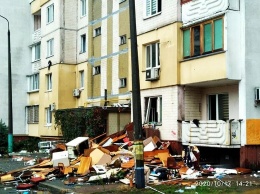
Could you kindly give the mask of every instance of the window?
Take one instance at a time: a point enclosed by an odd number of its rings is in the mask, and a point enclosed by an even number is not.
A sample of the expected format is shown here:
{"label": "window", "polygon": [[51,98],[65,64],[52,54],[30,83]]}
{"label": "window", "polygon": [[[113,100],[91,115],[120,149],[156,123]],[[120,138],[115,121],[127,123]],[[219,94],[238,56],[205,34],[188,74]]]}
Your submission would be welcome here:
{"label": "window", "polygon": [[46,117],[46,124],[47,126],[51,125],[52,121],[52,112],[50,107],[49,107],[45,109]]}
{"label": "window", "polygon": [[126,44],[126,35],[122,35],[121,37],[120,35],[120,45]]}
{"label": "window", "polygon": [[156,14],[160,12],[161,12],[161,0],[146,0],[146,16],[148,17]]}
{"label": "window", "polygon": [[86,14],[86,0],[81,0],[81,16],[85,16]]}
{"label": "window", "polygon": [[29,91],[32,91],[39,90],[39,73],[31,75],[29,77]]}
{"label": "window", "polygon": [[127,81],[127,79],[125,78],[120,78],[119,81],[119,87],[121,88],[126,87]]}
{"label": "window", "polygon": [[145,100],[145,123],[152,123],[161,124],[162,122],[162,97],[160,96],[156,96],[158,97],[146,97]]}
{"label": "window", "polygon": [[94,32],[94,37],[101,35],[101,27],[99,27],[95,29]]}
{"label": "window", "polygon": [[209,120],[228,120],[229,118],[229,103],[228,94],[216,94],[214,95],[209,95],[208,98],[208,114]]}
{"label": "window", "polygon": [[47,24],[53,22],[54,20],[54,4],[53,4],[47,7]]}
{"label": "window", "polygon": [[79,83],[80,88],[84,88],[84,71],[79,71],[80,78]]}
{"label": "window", "polygon": [[86,35],[84,34],[85,35],[81,35],[81,53],[87,52],[86,51]]}
{"label": "window", "polygon": [[41,45],[42,44],[39,43],[35,44],[32,48],[32,61],[36,61],[40,59],[41,58],[40,54],[41,50],[40,52],[41,48],[40,50],[41,46]]}
{"label": "window", "polygon": [[193,26],[189,28],[186,28],[183,32],[183,54],[184,58],[201,55],[218,51],[223,50],[223,21],[222,17],[217,19],[205,22],[199,25]]}
{"label": "window", "polygon": [[147,57],[146,64],[146,68],[149,69],[155,67],[159,67],[160,65],[160,52],[159,43],[155,43],[148,45],[146,48],[146,59]]}
{"label": "window", "polygon": [[54,39],[51,39],[47,41],[47,57],[53,56],[54,54]]}
{"label": "window", "polygon": [[41,15],[34,15],[34,31],[35,31],[41,28]]}
{"label": "window", "polygon": [[47,91],[53,90],[52,89],[52,74],[47,74],[46,77],[46,83],[47,89],[46,87]]}
{"label": "window", "polygon": [[34,105],[36,106],[28,106],[27,109],[27,122],[28,124],[37,123],[39,122],[39,105]]}
{"label": "window", "polygon": [[96,66],[94,67],[93,68],[93,75],[96,75],[101,73],[101,71],[100,66]]}

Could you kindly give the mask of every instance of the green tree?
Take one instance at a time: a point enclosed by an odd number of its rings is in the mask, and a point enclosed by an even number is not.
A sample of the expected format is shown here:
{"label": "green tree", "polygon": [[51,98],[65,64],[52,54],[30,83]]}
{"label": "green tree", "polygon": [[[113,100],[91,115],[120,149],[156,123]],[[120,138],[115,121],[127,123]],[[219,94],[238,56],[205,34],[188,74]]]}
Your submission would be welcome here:
{"label": "green tree", "polygon": [[99,135],[103,133],[104,132],[105,124],[105,116],[104,111],[102,108],[98,107],[94,107],[90,108],[84,108],[70,109],[56,110],[54,115],[55,119],[55,123],[56,127],[60,127],[61,130],[65,141],[69,141],[76,138],[77,137],[81,136],[86,135],[89,137],[94,137]]}

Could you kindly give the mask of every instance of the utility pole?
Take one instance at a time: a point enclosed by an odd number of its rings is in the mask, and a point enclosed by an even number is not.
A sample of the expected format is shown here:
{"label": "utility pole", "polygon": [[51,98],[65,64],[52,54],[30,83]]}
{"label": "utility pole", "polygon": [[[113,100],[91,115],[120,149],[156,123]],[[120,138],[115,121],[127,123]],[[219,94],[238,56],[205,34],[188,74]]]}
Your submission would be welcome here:
{"label": "utility pole", "polygon": [[138,57],[137,44],[136,24],[135,7],[135,0],[129,0],[129,4],[130,24],[130,32],[131,46],[132,78],[132,91],[133,107],[133,111],[134,133],[134,143],[133,147],[135,155],[135,182],[136,188],[144,188],[145,186],[144,173],[144,159],[143,148],[144,150],[143,143],[142,127],[141,110],[140,94],[139,71]]}
{"label": "utility pole", "polygon": [[10,34],[9,23],[8,19],[3,16],[0,15],[0,17],[1,17],[7,21],[8,25],[8,153],[12,153],[13,151],[13,118],[12,101],[12,86],[11,63],[11,51],[10,38]]}

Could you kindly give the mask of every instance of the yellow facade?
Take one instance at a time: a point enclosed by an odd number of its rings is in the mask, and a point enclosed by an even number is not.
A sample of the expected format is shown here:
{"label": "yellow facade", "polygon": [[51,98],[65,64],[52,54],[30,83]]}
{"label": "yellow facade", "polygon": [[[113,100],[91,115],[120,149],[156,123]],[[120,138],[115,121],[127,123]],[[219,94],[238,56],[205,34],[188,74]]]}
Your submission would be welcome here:
{"label": "yellow facade", "polygon": [[33,2],[32,0],[31,7],[31,14],[33,14],[39,11],[40,11],[41,7],[41,0],[34,0]]}
{"label": "yellow facade", "polygon": [[41,6],[48,2],[49,1],[51,0],[35,0],[31,2],[31,14],[35,14],[37,12],[41,10]]}
{"label": "yellow facade", "polygon": [[226,57],[225,53],[219,53],[221,54],[212,55],[205,57],[198,58],[194,60],[192,60],[182,61],[180,71],[181,69],[181,84],[184,85],[194,83],[209,81],[225,79],[227,79],[227,71],[226,66],[227,68],[226,61]]}
{"label": "yellow facade", "polygon": [[[61,131],[55,127],[54,117],[52,113],[52,121],[53,121],[51,125],[47,125],[46,114],[46,110],[51,104],[55,104],[55,109],[75,108],[76,104],[76,98],[72,95],[73,90],[76,86],[76,71],[75,65],[63,64],[57,64],[50,67],[50,69],[46,68],[40,70],[40,80],[39,103],[39,121],[38,128],[40,136],[61,136]],[[46,87],[47,83],[46,77],[48,74],[52,74],[52,90],[48,91]]]}
{"label": "yellow facade", "polygon": [[[180,28],[182,24],[177,22],[166,26],[138,36],[138,56],[139,60],[140,82],[140,88],[142,89],[155,88],[175,85],[179,84],[179,63],[181,55],[180,49],[178,47],[182,44],[181,36],[181,32]],[[153,81],[146,81],[146,45],[159,41],[160,45],[160,76],[159,80]],[[131,72],[130,75],[131,77]]]}
{"label": "yellow facade", "polygon": [[[128,44],[119,45],[119,37],[115,37],[113,26],[113,22],[118,21],[113,19],[116,13],[120,24],[118,26],[119,36],[125,34],[130,37],[128,21],[129,21],[129,13],[127,8],[122,11],[114,13],[114,6],[112,2],[107,2],[107,18],[103,18],[102,13],[102,1],[92,1],[88,1],[87,9],[88,19],[89,20],[86,24],[87,35],[86,39],[88,55],[85,60],[81,60],[79,64],[66,64],[66,60],[59,64],[52,64],[51,68],[45,67],[39,69],[39,92],[31,93],[29,95],[29,99],[28,106],[39,105],[39,122],[35,124],[28,124],[29,136],[48,137],[53,137],[62,136],[62,131],[55,126],[54,115],[55,110],[72,108],[96,106],[104,106],[105,102],[102,89],[102,74],[93,75],[93,67],[102,65],[106,65],[106,85],[108,93],[108,107],[115,103],[126,102],[120,95],[129,91],[128,87],[119,88],[119,93],[112,97],[111,97],[113,86],[113,71],[115,61],[112,60],[112,57],[105,57],[114,54],[113,45],[118,44],[119,51],[124,49],[128,50]],[[128,76],[128,51],[122,54],[118,54],[118,77],[123,78]],[[122,129],[124,125],[130,122],[131,118],[131,113],[123,113],[125,114],[114,113],[118,119],[114,120],[115,117],[111,116],[111,121],[107,124],[116,122],[117,130]],[[31,2],[31,11],[32,15],[40,11],[42,14],[46,12],[40,9],[50,0],[36,0]],[[52,122],[47,124],[46,110],[50,105],[54,105],[55,109],[52,113]],[[106,22],[107,29],[101,29],[101,35],[95,37],[95,29],[101,27],[102,27],[103,22]],[[47,91],[47,75],[52,74],[52,89]],[[106,39],[107,45],[106,52],[102,51],[102,40]],[[84,71],[84,87],[80,86],[81,72]],[[72,95],[74,89],[80,89],[80,95],[76,97]],[[77,54],[78,48],[71,48],[71,50]],[[127,1],[119,5],[126,7],[127,3]],[[56,52],[52,61],[55,61],[56,54],[60,52]],[[102,36],[102,32],[106,32],[106,36]],[[41,48],[43,52],[46,48]],[[61,18],[55,18],[55,21]],[[55,36],[54,40],[58,40]],[[45,15],[40,16],[45,18]],[[42,47],[46,44],[41,44]],[[128,81],[128,86],[131,84]]]}

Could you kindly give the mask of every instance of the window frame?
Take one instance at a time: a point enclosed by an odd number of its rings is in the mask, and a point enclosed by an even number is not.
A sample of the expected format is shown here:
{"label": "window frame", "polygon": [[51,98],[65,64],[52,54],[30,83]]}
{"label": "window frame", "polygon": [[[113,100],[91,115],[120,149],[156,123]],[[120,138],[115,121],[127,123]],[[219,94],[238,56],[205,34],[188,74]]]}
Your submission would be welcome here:
{"label": "window frame", "polygon": [[[158,96],[149,96],[144,98],[145,105],[144,114],[144,123],[151,124],[162,125],[162,96],[160,95]],[[153,103],[156,102],[155,113],[157,116],[154,121],[150,121],[150,117],[153,117],[151,110],[153,108],[154,104],[152,105],[151,99],[152,101],[153,99]]]}
{"label": "window frame", "polygon": [[84,75],[84,73],[85,75],[84,70],[80,70],[82,71],[79,71],[79,85],[80,89],[83,89],[85,84],[84,83],[85,78]]}
{"label": "window frame", "polygon": [[[160,66],[160,42],[156,42],[146,45],[146,49],[145,47],[146,53],[146,70],[153,68],[159,68]],[[155,45],[155,56],[154,56],[153,51],[153,45]],[[155,58],[155,64],[153,64],[153,57],[156,57]],[[152,49],[150,49],[151,47]]]}
{"label": "window frame", "polygon": [[126,34],[119,37],[120,39],[120,44],[119,45],[127,44],[126,43],[126,35]]}
{"label": "window frame", "polygon": [[86,0],[81,0],[81,17],[82,17],[86,16],[87,12],[86,4]]}
{"label": "window frame", "polygon": [[48,91],[52,91],[52,82],[53,84],[52,77],[52,73],[48,73],[50,74],[46,74],[46,90]]}
{"label": "window frame", "polygon": [[80,53],[85,53],[86,51],[86,34],[82,34],[80,37],[81,41],[81,44]]}
{"label": "window frame", "polygon": [[47,43],[47,58],[53,56],[54,56],[54,38],[52,38],[48,40]]}
{"label": "window frame", "polygon": [[50,108],[50,107],[51,106],[45,108],[46,123],[46,126],[51,126],[52,124],[52,112]]}
{"label": "window frame", "polygon": [[[222,51],[224,50],[224,17],[222,16],[216,18],[199,23],[188,27],[185,27],[181,30],[183,30],[183,57],[184,59],[193,57],[200,56],[211,53]],[[194,39],[196,32],[195,34],[195,29],[198,28],[199,26],[199,53],[195,53],[195,43]],[[215,48],[217,38],[220,38],[221,42],[220,43],[221,46],[217,47],[219,48]],[[214,25],[219,21],[221,21],[221,28],[222,29],[218,28],[213,27],[217,25]],[[207,27],[210,32],[210,35],[206,29]],[[221,33],[218,32],[221,31]]]}
{"label": "window frame", "polygon": [[99,28],[95,28],[94,31],[94,37],[100,36],[101,34],[101,27],[97,27]]}
{"label": "window frame", "polygon": [[98,66],[94,66],[93,69],[93,75],[96,75],[101,74],[101,67],[99,64]]}
{"label": "window frame", "polygon": [[28,91],[31,92],[35,91],[39,91],[39,81],[40,81],[39,77],[39,73],[38,73],[28,76]]}
{"label": "window frame", "polygon": [[54,20],[54,3],[50,5],[47,7],[47,20],[46,18],[47,24],[48,24],[53,22]]}
{"label": "window frame", "polygon": [[[33,106],[28,106],[26,107],[27,113],[27,124],[32,124],[39,123],[39,105],[31,105]],[[32,117],[31,115],[32,113]]]}
{"label": "window frame", "polygon": [[33,62],[36,61],[37,61],[41,59],[41,43],[39,43],[41,42],[37,43],[34,45],[32,51],[33,49]]}
{"label": "window frame", "polygon": [[[160,14],[162,10],[162,0],[146,0],[145,3],[145,17],[150,17]],[[156,7],[155,6],[155,11],[154,9],[153,11],[153,7],[154,3]],[[152,12],[154,11],[154,13]]]}
{"label": "window frame", "polygon": [[119,81],[119,88],[125,88],[127,85],[127,78],[120,78]]}

